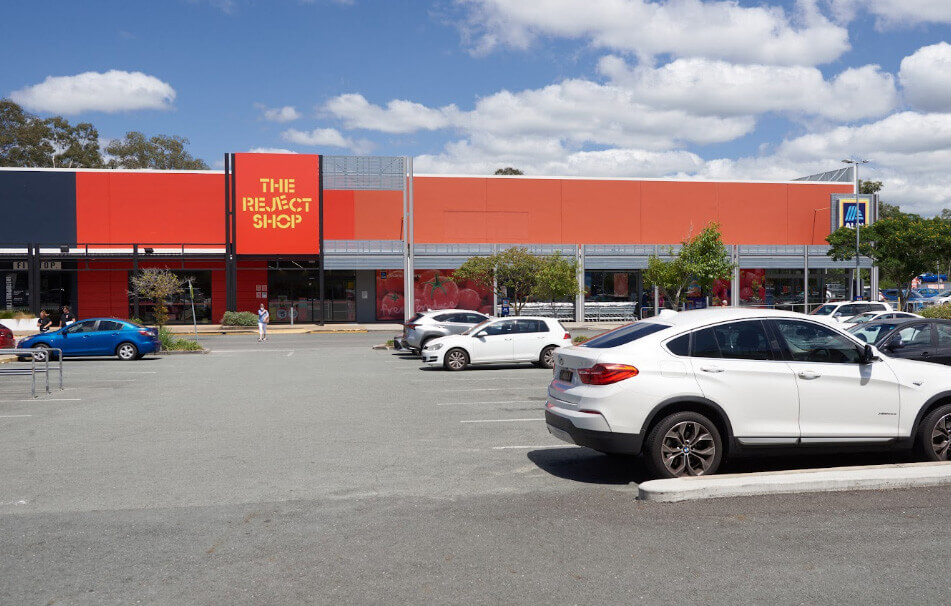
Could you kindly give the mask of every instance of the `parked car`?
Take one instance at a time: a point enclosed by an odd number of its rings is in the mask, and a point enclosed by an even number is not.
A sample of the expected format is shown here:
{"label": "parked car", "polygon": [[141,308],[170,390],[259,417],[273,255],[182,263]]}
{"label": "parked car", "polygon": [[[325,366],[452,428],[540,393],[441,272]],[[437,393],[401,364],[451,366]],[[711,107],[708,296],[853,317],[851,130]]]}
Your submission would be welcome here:
{"label": "parked car", "polygon": [[91,356],[116,356],[122,360],[135,360],[146,354],[157,352],[161,347],[157,329],[145,327],[133,322],[111,318],[96,318],[83,320],[53,332],[43,333],[22,339],[17,345],[18,349],[38,349],[35,359],[42,362],[47,354],[43,350],[53,348],[62,349],[64,357]]}
{"label": "parked car", "polygon": [[888,312],[878,311],[868,311],[846,319],[841,322],[841,328],[848,329],[855,325],[873,321],[884,320],[909,319],[920,318],[921,316],[917,314],[906,312],[886,311]]}
{"label": "parked car", "polygon": [[849,329],[851,333],[861,339],[874,344],[879,350],[892,357],[951,365],[951,320],[919,318],[897,324],[890,322],[872,322]]}
{"label": "parked car", "polygon": [[13,332],[9,327],[0,324],[0,349],[10,349],[15,347],[15,340]]}
{"label": "parked car", "polygon": [[817,307],[811,311],[809,315],[820,321],[831,322],[841,322],[848,318],[852,317],[865,312],[876,311],[894,311],[888,303],[882,302],[850,301],[839,301],[826,303]]}
{"label": "parked car", "polygon": [[420,352],[428,342],[436,338],[456,334],[461,334],[491,317],[476,311],[448,309],[449,310],[435,310],[417,313],[412,320],[404,324],[404,331],[402,336],[394,339],[394,343],[398,345],[397,349],[408,349],[416,353]]}
{"label": "parked car", "polygon": [[541,317],[521,316],[513,318],[489,319],[473,327],[463,334],[438,338],[428,342],[422,352],[423,361],[432,366],[440,366],[453,371],[463,370],[471,364],[495,363],[531,362],[539,366],[552,368],[555,349],[571,345],[571,335],[557,319]]}
{"label": "parked car", "polygon": [[949,460],[947,423],[951,423],[951,368],[885,356],[873,346],[812,317],[784,311],[731,308],[683,312],[631,323],[579,345],[558,350],[546,405],[547,430],[562,440],[608,453],[642,454],[654,478],[714,474],[724,457],[777,448],[811,452],[813,447],[915,448],[922,460]]}

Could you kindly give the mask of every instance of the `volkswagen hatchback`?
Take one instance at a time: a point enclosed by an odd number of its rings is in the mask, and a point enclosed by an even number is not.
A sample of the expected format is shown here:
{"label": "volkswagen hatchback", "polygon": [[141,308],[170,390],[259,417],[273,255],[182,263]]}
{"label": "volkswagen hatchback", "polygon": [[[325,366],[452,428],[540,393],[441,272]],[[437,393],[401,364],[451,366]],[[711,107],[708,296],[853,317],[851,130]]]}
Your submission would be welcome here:
{"label": "volkswagen hatchback", "polygon": [[495,363],[530,362],[538,366],[552,368],[555,349],[571,345],[571,334],[554,318],[520,316],[513,318],[491,319],[474,326],[463,334],[443,337],[429,341],[422,351],[422,360],[428,364],[454,371],[463,370],[471,364]]}
{"label": "volkswagen hatchback", "polygon": [[557,351],[545,412],[549,432],[562,440],[608,453],[643,454],[650,472],[656,477],[714,474],[725,456],[777,448],[801,450],[812,447],[914,448],[922,460],[949,460],[951,441],[951,368],[885,356],[872,346],[829,325],[792,312],[728,308],[673,313],[627,325],[582,344]]}

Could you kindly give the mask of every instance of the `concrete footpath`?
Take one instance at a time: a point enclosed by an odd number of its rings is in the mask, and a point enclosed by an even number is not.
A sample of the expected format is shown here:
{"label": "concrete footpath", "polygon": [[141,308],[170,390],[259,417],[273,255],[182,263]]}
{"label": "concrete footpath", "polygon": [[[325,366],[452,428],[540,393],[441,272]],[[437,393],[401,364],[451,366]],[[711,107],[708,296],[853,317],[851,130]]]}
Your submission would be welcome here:
{"label": "concrete footpath", "polygon": [[639,499],[648,501],[671,502],[729,497],[800,493],[870,490],[883,490],[945,485],[951,485],[951,465],[948,461],[927,463],[907,463],[873,466],[863,466],[804,470],[718,475],[646,481],[639,485]]}

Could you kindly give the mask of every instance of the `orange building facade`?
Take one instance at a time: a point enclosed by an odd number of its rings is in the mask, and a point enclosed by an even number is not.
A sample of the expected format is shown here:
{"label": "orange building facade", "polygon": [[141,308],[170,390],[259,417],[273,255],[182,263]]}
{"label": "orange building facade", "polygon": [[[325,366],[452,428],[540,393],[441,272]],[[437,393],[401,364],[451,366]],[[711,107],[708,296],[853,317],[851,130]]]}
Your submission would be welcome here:
{"label": "orange building facade", "polygon": [[[739,265],[733,279],[702,295],[749,305],[805,306],[849,285],[848,263],[838,264],[825,255],[832,195],[851,193],[852,183],[807,182],[747,182],[412,175],[412,231],[405,210],[408,193],[319,187],[315,156],[266,156],[239,153],[234,176],[219,171],[187,172],[0,169],[0,213],[14,218],[0,229],[0,309],[52,308],[67,302],[82,316],[149,317],[150,302],[133,300],[129,292],[129,273],[145,267],[167,267],[194,282],[199,321],[217,323],[229,305],[228,288],[233,288],[231,307],[252,312],[261,302],[271,306],[273,321],[399,322],[411,312],[438,305],[497,312],[497,296],[479,285],[456,283],[450,275],[466,258],[516,244],[541,254],[559,253],[579,259],[585,296],[549,306],[549,312],[573,318],[601,319],[642,313],[654,306],[640,276],[651,254],[668,255],[670,248],[713,221],[719,224],[727,252]],[[414,310],[409,310],[403,276],[406,236],[413,232]],[[191,322],[184,298],[172,305],[173,320]],[[324,297],[321,301],[318,285],[320,264],[324,267]],[[234,274],[227,272],[229,251],[234,253]],[[322,197],[322,223],[317,212]]]}

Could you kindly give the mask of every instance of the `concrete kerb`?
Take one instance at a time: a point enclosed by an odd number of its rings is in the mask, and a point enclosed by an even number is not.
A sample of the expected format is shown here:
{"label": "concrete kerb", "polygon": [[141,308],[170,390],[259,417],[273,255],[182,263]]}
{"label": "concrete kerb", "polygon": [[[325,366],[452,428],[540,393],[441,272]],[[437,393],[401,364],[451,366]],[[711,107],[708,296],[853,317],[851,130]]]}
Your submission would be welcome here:
{"label": "concrete kerb", "polygon": [[780,494],[872,490],[884,490],[944,485],[951,485],[951,465],[947,462],[929,463],[908,463],[874,466],[859,466],[824,469],[718,475],[645,481],[639,485],[638,498],[645,501],[674,502],[715,498]]}

